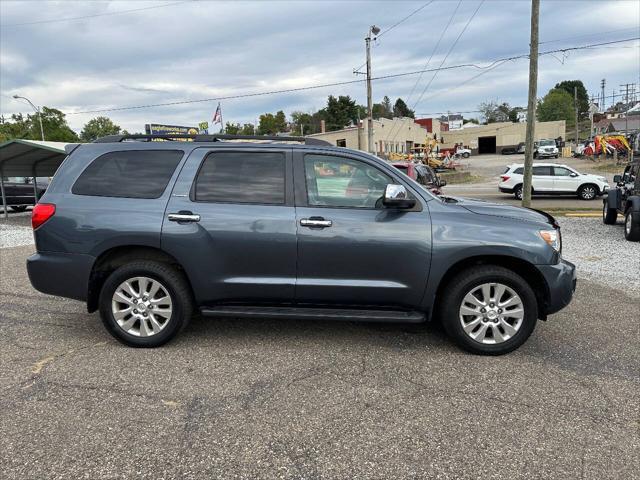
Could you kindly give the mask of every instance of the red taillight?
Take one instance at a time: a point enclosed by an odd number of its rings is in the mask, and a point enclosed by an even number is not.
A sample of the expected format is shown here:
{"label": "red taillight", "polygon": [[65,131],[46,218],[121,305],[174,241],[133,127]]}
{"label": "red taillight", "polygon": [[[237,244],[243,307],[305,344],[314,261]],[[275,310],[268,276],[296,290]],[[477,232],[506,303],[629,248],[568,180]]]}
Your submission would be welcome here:
{"label": "red taillight", "polygon": [[31,219],[32,223],[32,227],[34,230],[36,229],[48,220],[55,214],[56,206],[53,204],[39,203],[34,206]]}
{"label": "red taillight", "polygon": [[509,180],[510,178],[510,176],[503,175],[499,178],[501,178],[503,182],[505,182]]}

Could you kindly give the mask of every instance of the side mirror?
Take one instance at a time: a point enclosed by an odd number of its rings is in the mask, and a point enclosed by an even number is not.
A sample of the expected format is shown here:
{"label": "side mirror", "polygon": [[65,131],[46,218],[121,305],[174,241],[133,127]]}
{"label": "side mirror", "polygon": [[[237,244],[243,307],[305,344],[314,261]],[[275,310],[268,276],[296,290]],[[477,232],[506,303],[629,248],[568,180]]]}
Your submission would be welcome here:
{"label": "side mirror", "polygon": [[388,184],[385,189],[383,200],[383,205],[390,208],[409,209],[415,206],[417,200],[409,198],[406,188],[402,185],[392,184]]}
{"label": "side mirror", "polygon": [[613,178],[613,182],[616,183],[621,183],[622,181],[622,176],[620,175],[615,175]]}
{"label": "side mirror", "polygon": [[576,173],[571,173],[570,176],[571,177],[575,178],[576,177],[579,175]]}
{"label": "side mirror", "polygon": [[446,186],[447,184],[446,180],[439,180],[439,186],[442,187]]}

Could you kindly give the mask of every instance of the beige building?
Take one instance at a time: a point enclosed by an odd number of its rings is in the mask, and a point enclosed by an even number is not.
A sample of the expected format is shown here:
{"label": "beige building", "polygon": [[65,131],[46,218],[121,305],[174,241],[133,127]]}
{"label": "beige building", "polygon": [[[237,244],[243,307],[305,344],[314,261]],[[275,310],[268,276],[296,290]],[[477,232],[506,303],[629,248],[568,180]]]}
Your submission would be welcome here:
{"label": "beige building", "polygon": [[[407,153],[416,146],[423,146],[427,137],[432,135],[423,127],[415,122],[413,118],[402,117],[390,119],[383,118],[373,121],[373,131],[374,149],[377,154],[383,156],[393,152],[400,153]],[[348,127],[342,130],[313,134],[307,136],[325,140],[333,145],[366,151],[368,139],[367,134],[367,122],[363,120],[359,126]]]}
{"label": "beige building", "polygon": [[[440,137],[444,140],[442,147],[452,147],[457,143],[461,143],[472,150],[472,154],[495,153],[501,153],[503,147],[516,147],[520,142],[525,142],[526,134],[526,122],[513,123],[509,122],[501,122],[485,125],[469,126],[473,124],[466,124],[464,129],[440,133]],[[565,120],[548,122],[536,122],[534,140],[547,139],[566,138],[566,129]]]}

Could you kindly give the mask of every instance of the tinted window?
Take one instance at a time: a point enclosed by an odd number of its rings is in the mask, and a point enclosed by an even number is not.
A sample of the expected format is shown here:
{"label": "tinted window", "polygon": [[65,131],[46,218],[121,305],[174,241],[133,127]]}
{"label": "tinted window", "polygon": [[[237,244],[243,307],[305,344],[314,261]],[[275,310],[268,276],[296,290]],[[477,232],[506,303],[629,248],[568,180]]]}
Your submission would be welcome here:
{"label": "tinted window", "polygon": [[95,196],[156,199],[162,195],[175,169],[183,155],[183,151],[175,150],[150,150],[148,151],[121,151],[107,153],[95,159],[83,172],[73,186],[72,190],[73,194]]}
{"label": "tinted window", "polygon": [[[322,155],[305,155],[305,169],[308,201],[309,205],[316,206],[348,207],[359,208],[376,208],[377,202],[383,195],[387,184],[393,183],[390,177],[384,174],[378,169],[363,162],[351,159]],[[334,166],[332,170],[327,170],[326,165]]]}
{"label": "tinted window", "polygon": [[271,152],[217,152],[208,155],[203,163],[195,183],[194,197],[195,201],[236,203],[285,204],[285,157],[283,153]]}
{"label": "tinted window", "polygon": [[562,167],[554,167],[554,172],[555,176],[570,176],[573,172],[570,170],[566,168]]}
{"label": "tinted window", "polygon": [[532,175],[548,176],[552,175],[551,169],[553,168],[550,166],[539,166],[537,167],[533,167]]}
{"label": "tinted window", "polygon": [[520,174],[521,176],[524,172],[524,168],[522,167],[518,167],[520,168],[516,168],[513,173],[516,174]]}

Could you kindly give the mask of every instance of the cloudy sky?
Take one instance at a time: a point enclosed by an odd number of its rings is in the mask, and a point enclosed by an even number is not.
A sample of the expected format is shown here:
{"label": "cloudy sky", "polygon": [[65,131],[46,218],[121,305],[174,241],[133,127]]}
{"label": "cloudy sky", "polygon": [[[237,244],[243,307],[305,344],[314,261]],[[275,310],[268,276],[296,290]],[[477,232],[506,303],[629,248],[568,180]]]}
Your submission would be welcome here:
{"label": "cloudy sky", "polygon": [[[29,107],[11,97],[16,93],[30,98],[34,103],[64,110],[71,127],[78,131],[88,119],[105,114],[128,131],[142,131],[146,122],[191,125],[211,118],[218,101],[93,113],[79,112],[247,94],[363,79],[351,72],[364,63],[364,39],[369,25],[376,24],[385,32],[372,48],[373,74],[377,76],[471,63],[483,68],[496,59],[528,53],[530,1],[485,0],[436,0],[391,30],[386,30],[429,1],[416,1],[132,1],[22,1],[0,0],[0,113],[29,112]],[[528,80],[528,59],[504,62],[489,70],[471,67],[414,75],[374,81],[374,99],[403,97],[418,114],[477,111],[478,103],[492,99],[525,106]],[[540,24],[541,51],[640,37],[640,3],[636,1],[542,1]],[[545,56],[540,58],[538,96],[564,79],[582,79],[590,93],[598,93],[601,78],[607,78],[606,96],[619,92],[621,83],[640,82],[640,42],[636,41]],[[222,100],[224,121],[251,122],[261,113],[283,109],[286,113],[323,108],[328,94],[351,96],[364,105],[367,101],[364,82],[296,92]],[[437,50],[436,43],[450,21]],[[465,117],[476,117],[478,113],[465,113]]]}

